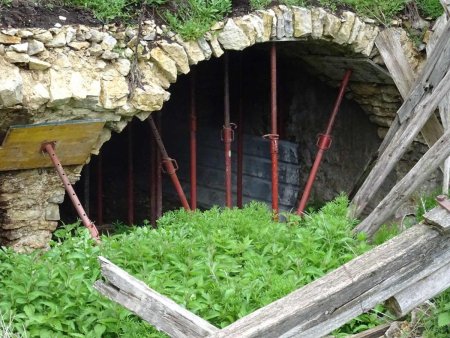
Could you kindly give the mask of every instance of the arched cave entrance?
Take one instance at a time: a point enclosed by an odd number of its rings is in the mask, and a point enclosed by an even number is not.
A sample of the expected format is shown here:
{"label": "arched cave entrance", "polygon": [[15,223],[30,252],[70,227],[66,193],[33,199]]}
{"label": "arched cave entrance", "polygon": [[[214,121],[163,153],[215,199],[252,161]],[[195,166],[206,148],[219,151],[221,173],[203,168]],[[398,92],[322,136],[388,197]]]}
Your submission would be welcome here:
{"label": "arched cave entrance", "polygon": [[[332,50],[334,45],[316,46],[310,42],[278,42],[278,103],[280,146],[280,207],[286,210],[296,207],[298,196],[302,191],[315,156],[317,135],[324,130],[335,100],[339,81],[327,77],[326,70],[320,74],[304,60],[320,53],[327,55],[340,52]],[[254,198],[270,203],[270,159],[269,142],[261,137],[269,132],[270,110],[270,93],[269,44],[260,44],[240,52],[229,52],[231,121],[237,123],[239,108],[242,104],[244,137],[244,202]],[[152,135],[148,124],[135,119],[119,134],[115,134],[101,149],[103,194],[103,223],[110,224],[119,221],[126,223],[129,211],[128,190],[128,179],[129,133],[132,128],[132,139],[134,206],[134,224],[140,224],[150,217],[150,167]],[[322,203],[332,199],[342,192],[350,194],[381,141],[377,132],[379,125],[371,122],[367,113],[353,100],[351,91],[342,103],[333,133],[333,143],[331,149],[326,153],[312,191],[310,203]],[[198,206],[225,205],[222,129],[224,98],[224,57],[201,63],[195,67],[196,104],[198,123]],[[176,159],[180,168],[178,174],[189,200],[189,125],[191,74],[180,76],[177,82],[170,88],[171,98],[164,106],[161,112],[152,113],[154,117],[160,116],[163,139],[170,156]],[[94,155],[90,164],[84,168],[80,180],[75,186],[92,219],[98,221],[98,179],[99,157]],[[163,182],[163,211],[181,206],[169,180],[165,178]],[[77,218],[66,197],[61,210],[62,222],[72,222]],[[233,188],[235,193],[236,153],[236,141],[233,145]],[[345,73],[345,68],[335,70]],[[373,74],[367,74],[367,78],[371,78]],[[237,200],[234,194],[233,203]]]}

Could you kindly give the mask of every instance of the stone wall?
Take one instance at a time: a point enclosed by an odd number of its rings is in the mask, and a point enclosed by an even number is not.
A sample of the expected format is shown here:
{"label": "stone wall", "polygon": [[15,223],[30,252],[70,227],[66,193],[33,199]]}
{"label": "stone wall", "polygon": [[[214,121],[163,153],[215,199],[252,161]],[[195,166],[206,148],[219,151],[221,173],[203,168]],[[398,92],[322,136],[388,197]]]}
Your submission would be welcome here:
{"label": "stone wall", "polygon": [[[158,111],[170,96],[168,89],[180,74],[188,74],[190,66],[213,57],[219,57],[227,50],[242,50],[257,43],[272,41],[323,41],[325,46],[339,46],[343,54],[368,58],[383,63],[373,45],[379,30],[373,20],[358,18],[354,13],[344,12],[339,16],[327,12],[321,8],[307,8],[279,6],[215,24],[205,36],[195,41],[185,41],[165,27],[158,27],[151,21],[144,21],[142,28],[142,35],[138,37],[136,28],[107,25],[101,27],[67,26],[47,30],[39,29],[5,29],[0,31],[0,70],[2,77],[0,84],[0,135],[5,135],[9,125],[85,119],[102,119],[108,122],[92,154],[98,153],[102,144],[110,138],[111,131],[120,132],[134,116],[142,120],[146,119],[152,111]],[[44,247],[58,219],[57,204],[61,203],[63,191],[55,173],[50,169],[42,170],[35,169],[0,173],[0,212],[2,216],[0,227],[0,244],[37,248]],[[351,95],[371,116],[371,120],[385,128],[400,104],[400,97],[394,86],[356,84],[351,86]],[[75,181],[80,168],[73,168],[71,178]]]}

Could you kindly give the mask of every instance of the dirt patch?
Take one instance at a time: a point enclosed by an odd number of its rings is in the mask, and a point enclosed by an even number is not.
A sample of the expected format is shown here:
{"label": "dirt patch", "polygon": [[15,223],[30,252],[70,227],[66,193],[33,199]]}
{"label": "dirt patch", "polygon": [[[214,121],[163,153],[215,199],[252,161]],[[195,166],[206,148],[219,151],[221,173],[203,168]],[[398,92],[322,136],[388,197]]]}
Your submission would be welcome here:
{"label": "dirt patch", "polygon": [[39,6],[29,1],[14,1],[8,6],[0,6],[1,15],[0,18],[0,27],[5,28],[16,28],[33,27],[48,28],[55,27],[55,24],[59,24],[63,25],[68,24],[83,24],[91,26],[97,26],[102,24],[102,22],[95,18],[93,13],[82,8],[75,8],[53,5],[43,5]]}

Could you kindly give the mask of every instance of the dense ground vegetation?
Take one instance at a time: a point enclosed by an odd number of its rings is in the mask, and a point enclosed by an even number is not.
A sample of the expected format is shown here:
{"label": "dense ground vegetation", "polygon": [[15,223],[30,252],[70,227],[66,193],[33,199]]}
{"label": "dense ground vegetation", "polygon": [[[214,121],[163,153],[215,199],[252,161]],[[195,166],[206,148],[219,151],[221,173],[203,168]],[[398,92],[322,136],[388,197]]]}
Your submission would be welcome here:
{"label": "dense ground vegetation", "polygon": [[[274,223],[265,205],[253,203],[240,210],[232,210],[215,208],[203,212],[187,213],[181,210],[167,213],[162,217],[156,230],[148,226],[132,228],[110,237],[103,236],[101,246],[94,245],[86,231],[75,224],[66,226],[57,231],[51,249],[45,252],[38,251],[28,255],[17,254],[6,248],[0,249],[0,314],[4,317],[0,322],[0,335],[7,337],[20,337],[6,334],[7,330],[17,333],[26,333],[26,337],[160,337],[164,336],[121,307],[99,295],[91,286],[100,276],[97,255],[103,255],[152,287],[219,327],[223,327],[263,306],[316,279],[394,235],[393,231],[382,230],[370,246],[362,235],[355,238],[351,232],[355,222],[346,218],[348,201],[345,197],[340,197],[302,219],[290,215],[287,223]],[[430,337],[448,337],[450,292],[437,298],[435,316],[421,320]],[[365,330],[387,319],[381,306],[347,324],[335,334],[340,337]]]}
{"label": "dense ground vegetation", "polygon": [[388,25],[395,16],[403,14],[404,10],[412,5],[425,17],[435,18],[443,12],[439,0],[305,0],[52,0],[48,1],[40,0],[0,0],[0,7],[12,6],[16,3],[30,3],[34,5],[51,8],[55,6],[82,7],[92,11],[97,18],[105,22],[112,21],[135,21],[143,17],[153,17],[160,23],[165,23],[186,38],[195,38],[205,33],[214,22],[234,13],[241,14],[252,10],[264,8],[274,4],[281,4],[303,6],[310,6],[315,5],[322,6],[334,11],[338,11],[342,9],[348,9],[356,11],[359,15],[366,16],[377,20],[380,24]]}

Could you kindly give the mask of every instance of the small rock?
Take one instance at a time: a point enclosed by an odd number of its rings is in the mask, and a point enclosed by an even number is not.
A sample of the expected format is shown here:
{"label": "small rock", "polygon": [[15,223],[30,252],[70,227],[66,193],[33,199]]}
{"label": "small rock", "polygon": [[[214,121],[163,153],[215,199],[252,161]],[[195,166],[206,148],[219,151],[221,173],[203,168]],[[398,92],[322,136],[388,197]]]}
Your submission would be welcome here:
{"label": "small rock", "polygon": [[74,28],[70,27],[66,30],[66,43],[69,43],[73,41],[76,35],[76,30]]}
{"label": "small rock", "polygon": [[51,67],[51,64],[47,62],[41,60],[35,57],[30,57],[29,60],[29,69],[32,70],[43,70],[47,69]]}
{"label": "small rock", "polygon": [[59,16],[59,18],[58,16],[59,20],[64,21],[66,21],[66,17],[64,16]]}
{"label": "small rock", "polygon": [[46,47],[56,48],[65,46],[66,44],[66,37],[65,32],[61,31],[50,41],[46,43],[45,44]]}
{"label": "small rock", "polygon": [[1,33],[0,34],[0,43],[5,44],[16,44],[21,43],[21,38],[18,36],[13,36]]}
{"label": "small rock", "polygon": [[5,53],[5,46],[2,44],[0,44],[0,55],[4,55]]}
{"label": "small rock", "polygon": [[1,32],[6,35],[8,35],[13,36],[18,34],[18,29],[13,28],[13,29],[2,30]]}
{"label": "small rock", "polygon": [[34,55],[42,52],[45,50],[45,46],[44,45],[41,41],[35,40],[30,40],[28,43],[28,48],[27,53],[30,55]]}
{"label": "small rock", "polygon": [[109,51],[111,50],[105,50],[101,56],[102,59],[109,60],[118,59],[120,55],[118,54],[120,53]]}
{"label": "small rock", "polygon": [[16,52],[22,53],[26,53],[28,49],[28,44],[27,42],[19,44],[11,45],[10,49]]}
{"label": "small rock", "polygon": [[98,56],[102,55],[104,51],[103,50],[99,43],[93,43],[89,49],[90,55],[94,56]]}
{"label": "small rock", "polygon": [[151,41],[155,40],[156,36],[156,32],[154,31],[152,32],[151,32],[148,34],[144,36],[143,35],[143,40],[147,41]]}
{"label": "small rock", "polygon": [[128,58],[129,60],[134,54],[134,53],[132,49],[128,48],[126,48],[124,52],[124,56]]}
{"label": "small rock", "polygon": [[113,37],[110,35],[106,35],[103,39],[101,45],[102,49],[111,51],[116,46],[117,42],[117,40]]}
{"label": "small rock", "polygon": [[101,43],[105,36],[105,33],[94,29],[92,29],[88,32],[90,33],[90,38],[89,40],[96,43]]}
{"label": "small rock", "polygon": [[28,54],[15,52],[16,51],[7,51],[5,54],[5,59],[11,63],[28,63],[30,59],[30,57]]}
{"label": "small rock", "polygon": [[75,50],[79,50],[86,49],[90,47],[90,43],[86,41],[75,41],[68,44],[69,46],[70,47]]}
{"label": "small rock", "polygon": [[32,32],[28,30],[19,30],[18,35],[19,36],[23,38],[28,38],[34,35],[33,32]]}
{"label": "small rock", "polygon": [[62,26],[60,23],[56,23],[55,22],[54,27],[59,28],[63,27]]}
{"label": "small rock", "polygon": [[122,76],[126,76],[129,74],[131,66],[131,62],[127,59],[118,59],[114,64],[114,65],[117,70]]}

